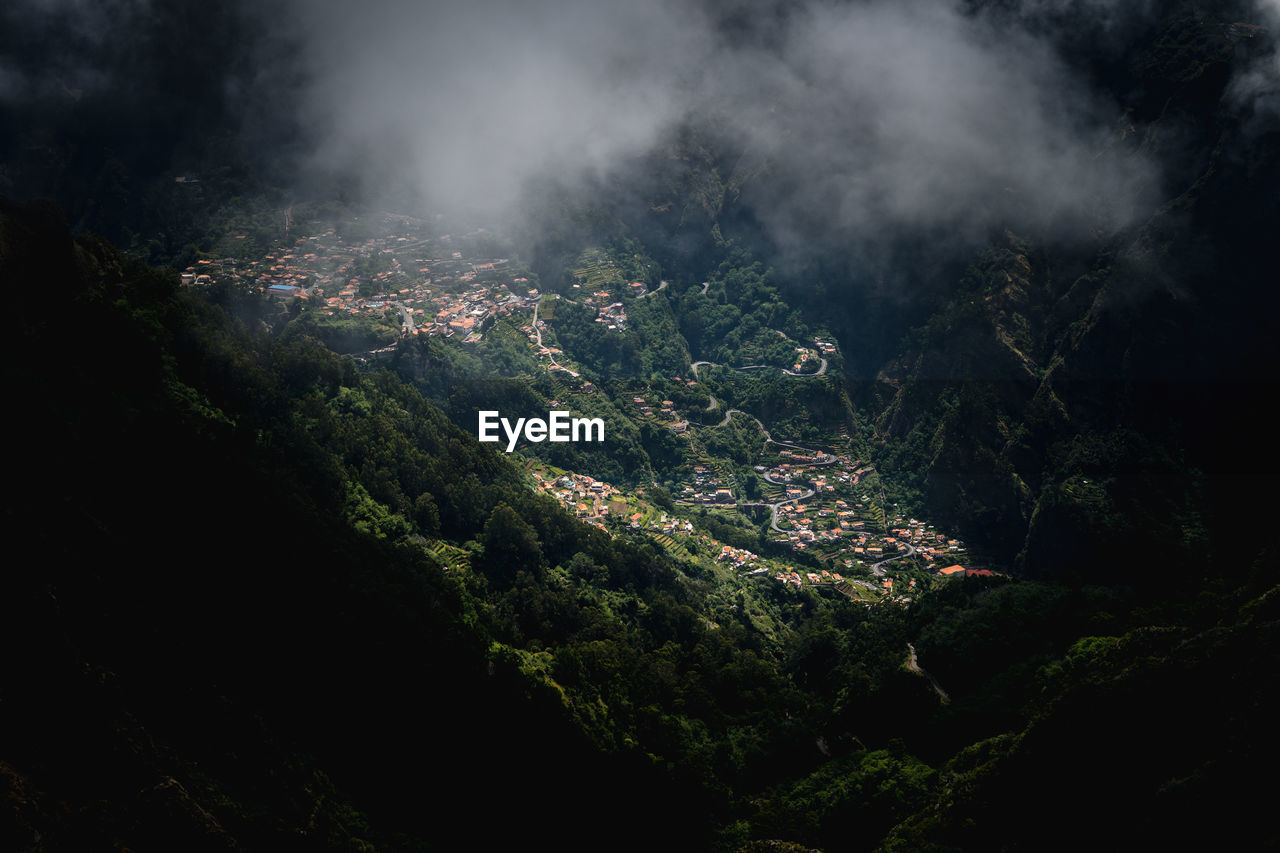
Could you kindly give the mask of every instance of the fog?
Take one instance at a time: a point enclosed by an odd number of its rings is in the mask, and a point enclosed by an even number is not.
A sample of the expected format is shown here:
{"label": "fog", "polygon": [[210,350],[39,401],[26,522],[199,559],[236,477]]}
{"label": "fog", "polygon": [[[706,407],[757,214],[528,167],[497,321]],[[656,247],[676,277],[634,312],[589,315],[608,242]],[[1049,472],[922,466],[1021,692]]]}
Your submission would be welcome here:
{"label": "fog", "polygon": [[570,180],[600,173],[649,148],[690,104],[693,82],[681,79],[711,47],[706,30],[672,4],[570,0],[537,4],[491,0],[456,7],[379,0],[357,7],[345,2],[300,3],[308,84],[301,106],[305,126],[316,140],[316,166],[359,174],[371,190],[407,185],[441,209],[477,208],[493,216],[512,207],[530,180],[552,174]]}
{"label": "fog", "polygon": [[946,0],[788,4],[764,13],[731,3],[692,5],[658,0],[519,2],[488,0],[450,8],[389,0],[358,3],[298,1],[292,14],[300,23],[307,84],[299,105],[318,169],[356,173],[370,192],[410,189],[433,208],[478,210],[495,219],[522,206],[522,193],[547,176],[571,186],[628,170],[641,154],[668,141],[677,124],[714,115],[720,132],[731,135],[765,174],[747,185],[744,198],[783,244],[830,237],[871,240],[898,226],[979,231],[1013,215],[1060,227],[1116,225],[1139,208],[1156,167],[1116,140],[1120,109],[1070,73],[1043,32],[1045,23],[1073,8],[1091,13],[1101,31],[1120,25],[1120,4],[1038,0],[995,15],[972,16]]}
{"label": "fog", "polygon": [[[190,125],[182,146],[220,120],[238,121],[245,145],[269,149],[288,138],[287,157],[300,177],[299,196],[336,178],[366,201],[447,213],[465,212],[500,229],[524,225],[548,186],[599,194],[643,186],[645,169],[687,153],[674,144],[681,128],[702,127],[728,158],[708,186],[730,181],[729,200],[739,202],[784,250],[824,244],[863,254],[910,230],[972,242],[1009,223],[1061,237],[1105,233],[1153,211],[1163,170],[1122,108],[1065,53],[1086,51],[1126,63],[1159,1],[1065,0],[698,0],[485,0],[452,4],[398,0],[241,0],[218,9],[134,0],[13,0],[0,15],[0,107],[75,103],[87,95],[146,104],[145,92],[199,89],[181,120]],[[1261,46],[1231,81],[1233,95],[1261,113],[1276,111],[1280,60]],[[1255,0],[1253,21],[1280,28],[1280,0]],[[149,64],[147,51],[170,57],[163,63]],[[638,204],[663,202],[653,191]],[[695,156],[684,167],[707,169]],[[161,80],[177,65],[182,77]]]}
{"label": "fog", "polygon": [[[1232,82],[1230,93],[1246,110],[1252,111],[1259,120],[1268,121],[1280,116],[1280,52],[1271,40],[1270,47],[1261,49]],[[1280,31],[1280,0],[1257,0],[1258,16],[1256,23],[1267,28],[1273,33]]]}

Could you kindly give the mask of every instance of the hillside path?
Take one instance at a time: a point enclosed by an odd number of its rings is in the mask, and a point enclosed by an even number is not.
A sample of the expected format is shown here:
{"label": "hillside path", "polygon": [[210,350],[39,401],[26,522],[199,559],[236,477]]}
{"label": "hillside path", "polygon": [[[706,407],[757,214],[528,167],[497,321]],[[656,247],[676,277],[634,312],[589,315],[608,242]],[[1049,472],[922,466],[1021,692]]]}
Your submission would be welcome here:
{"label": "hillside path", "polygon": [[906,665],[909,671],[926,678],[937,693],[942,705],[949,705],[951,700],[949,696],[932,675],[918,665],[916,650],[914,648],[913,644],[909,643],[907,645],[909,656]]}

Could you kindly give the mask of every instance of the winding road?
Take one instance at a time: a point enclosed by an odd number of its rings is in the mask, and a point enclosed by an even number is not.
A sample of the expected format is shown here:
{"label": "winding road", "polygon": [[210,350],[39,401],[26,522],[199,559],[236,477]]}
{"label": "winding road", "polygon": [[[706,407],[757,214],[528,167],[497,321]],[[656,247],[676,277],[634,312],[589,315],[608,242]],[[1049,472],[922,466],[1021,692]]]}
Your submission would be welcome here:
{"label": "winding road", "polygon": [[794,450],[806,451],[820,458],[807,464],[813,466],[823,466],[833,464],[837,461],[836,457],[817,449],[804,447],[791,442],[781,441],[773,438],[770,432],[758,418],[745,411],[734,409],[728,409],[723,420],[712,426],[719,427],[728,425],[733,414],[742,414],[752,419],[758,426],[764,435],[767,443],[771,443]]}
{"label": "winding road", "polygon": [[[761,421],[752,414],[737,409],[727,409],[723,420],[714,426],[725,426],[729,424],[734,414],[741,414],[751,418],[761,430],[767,443],[811,453],[818,459],[810,465],[818,466],[834,464],[837,460],[835,456],[831,456],[822,451],[775,439]],[[815,495],[817,490],[810,488],[799,496],[772,503],[758,502],[739,503],[738,507],[768,507],[771,513],[770,527],[774,532],[785,533],[777,524],[779,511],[782,506],[803,501]],[[544,348],[541,330],[537,323],[541,301],[541,296],[535,304],[532,324],[539,349]],[[784,374],[798,377],[820,375],[826,371],[827,361],[823,358],[819,372],[814,374],[799,374],[783,369]],[[706,365],[713,366],[717,364],[707,361],[696,361],[691,364],[692,373],[697,377],[699,367]],[[785,487],[789,484],[776,479],[766,472],[764,478],[769,484]],[[709,395],[709,403],[705,411],[714,411],[721,405],[715,397]],[[771,365],[751,365],[732,369],[744,371],[766,369]],[[555,364],[576,378],[579,374],[558,365],[553,356],[549,356],[551,364]],[[667,287],[668,282],[662,281],[658,289],[638,298],[652,295]],[[703,283],[703,294],[709,284]],[[786,338],[785,334],[778,330],[779,335]],[[873,569],[880,567],[878,562]]]}
{"label": "winding road", "polygon": [[[818,370],[812,373],[801,373],[782,368],[777,368],[785,375],[797,378],[807,378],[821,376],[825,374],[828,368],[828,361],[824,356],[820,361],[820,366]],[[770,365],[757,364],[738,367],[729,367],[729,369],[740,371],[746,371],[768,369],[774,366]],[[698,367],[703,366],[723,366],[719,364],[707,361],[693,361],[691,366],[694,377],[698,378]]]}
{"label": "winding road", "polygon": [[[803,494],[797,497],[773,503],[757,502],[749,502],[737,504],[740,508],[753,506],[768,507],[771,512],[771,520],[770,525],[772,530],[776,532],[783,533],[787,532],[777,526],[778,514],[781,506],[791,503],[805,500],[812,496],[816,493],[813,489],[809,489]],[[770,483],[778,484],[776,481],[766,478]]]}
{"label": "winding road", "polygon": [[906,546],[906,552],[878,561],[871,566],[872,573],[878,577],[883,577],[885,573],[882,566],[887,563],[915,555],[917,550],[914,546],[908,543],[900,543]]}
{"label": "winding road", "polygon": [[[542,298],[541,295],[535,305],[533,317],[533,328],[536,335],[538,347],[543,348],[541,329],[538,325],[538,314]],[[574,378],[578,378],[580,374],[558,364],[555,360],[553,355],[547,354],[551,364],[556,366]]]}
{"label": "winding road", "polygon": [[636,298],[641,299],[646,298],[664,290],[668,286],[668,282],[664,280],[660,282],[659,287]]}
{"label": "winding road", "polygon": [[785,369],[781,369],[783,373],[789,376],[800,378],[801,377],[808,377],[821,376],[825,374],[828,368],[828,360],[824,357],[820,357],[820,366],[818,370],[812,373],[800,373]]}
{"label": "winding road", "polygon": [[[723,421],[713,426],[718,427],[727,425],[734,414],[742,414],[752,419],[764,434],[766,443],[772,443],[790,448],[809,452],[820,458],[808,465],[819,466],[835,464],[837,458],[822,451],[776,440],[760,420],[750,413],[735,409],[728,409]],[[759,502],[750,502],[738,503],[739,508],[756,506],[769,508],[771,512],[771,529],[780,533],[787,532],[777,526],[779,509],[786,504],[800,502],[817,494],[815,489],[807,489],[803,495],[773,503]],[[773,485],[786,487],[789,483],[775,479],[767,471],[764,475],[765,481]]]}

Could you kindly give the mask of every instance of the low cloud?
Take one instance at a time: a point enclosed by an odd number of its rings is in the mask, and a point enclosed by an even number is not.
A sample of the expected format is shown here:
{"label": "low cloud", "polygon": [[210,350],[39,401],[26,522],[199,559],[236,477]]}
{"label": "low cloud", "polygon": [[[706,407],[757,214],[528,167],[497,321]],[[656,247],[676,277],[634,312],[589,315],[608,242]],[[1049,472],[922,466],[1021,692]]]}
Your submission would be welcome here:
{"label": "low cloud", "polygon": [[663,0],[518,2],[491,0],[446,8],[389,0],[299,4],[308,84],[302,106],[319,167],[358,173],[369,190],[409,189],[439,209],[471,208],[493,215],[516,208],[525,188],[549,175],[566,184],[622,169],[688,119],[715,113],[751,154],[772,164],[769,176],[748,187],[746,198],[782,242],[824,237],[872,240],[898,227],[951,228],[973,233],[1014,214],[1044,223],[1080,224],[1106,209],[1111,225],[1129,216],[1151,174],[1150,164],[1114,146],[1117,110],[1073,76],[1032,22],[1089,6],[1101,11],[1099,27],[1122,15],[1111,3],[1038,0],[1001,16],[966,14],[955,2],[917,0],[778,6],[764,28],[742,8],[723,3],[698,7]]}
{"label": "low cloud", "polygon": [[765,69],[759,90],[775,93],[770,104],[743,105],[745,111],[766,106],[769,115],[757,114],[751,125],[768,131],[753,133],[782,171],[775,213],[765,215],[780,225],[814,219],[803,211],[813,210],[850,234],[875,234],[894,226],[980,228],[1014,212],[1043,221],[1083,216],[1106,197],[1124,217],[1131,199],[1115,196],[1135,167],[1133,160],[1107,156],[1106,147],[1116,117],[1112,105],[1096,102],[1040,42],[1023,31],[967,17],[945,4],[911,2],[818,9],[795,28],[780,60]]}
{"label": "low cloud", "polygon": [[679,67],[701,49],[703,33],[683,26],[676,8],[644,1],[618,3],[562,0],[551,5],[493,0],[449,7],[374,0],[357,5],[341,2],[299,4],[297,14],[303,16],[309,88],[303,104],[304,124],[316,134],[316,164],[358,171],[373,185],[410,184],[433,205],[497,211],[510,208],[528,181],[551,172],[566,177],[607,170],[623,158],[646,150],[678,115],[684,98],[677,85]]}
{"label": "low cloud", "polygon": [[118,68],[136,48],[128,36],[145,30],[150,8],[149,0],[13,0],[0,10],[0,105],[37,105],[50,100],[77,99],[84,95],[107,90],[119,82]]}
{"label": "low cloud", "polygon": [[1255,0],[1255,20],[1239,22],[1232,27],[1231,38],[1253,51],[1253,55],[1242,70],[1233,77],[1228,94],[1238,105],[1252,114],[1257,122],[1271,122],[1280,116],[1280,49],[1276,48],[1275,33],[1280,32],[1280,0]]}

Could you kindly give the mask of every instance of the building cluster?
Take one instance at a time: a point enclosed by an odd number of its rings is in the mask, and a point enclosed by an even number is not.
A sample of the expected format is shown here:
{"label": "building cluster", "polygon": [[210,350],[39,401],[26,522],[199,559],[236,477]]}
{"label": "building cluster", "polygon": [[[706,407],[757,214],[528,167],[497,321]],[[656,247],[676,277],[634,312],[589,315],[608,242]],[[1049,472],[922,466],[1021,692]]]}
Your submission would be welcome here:
{"label": "building cluster", "polygon": [[802,586],[806,581],[812,585],[831,585],[840,583],[845,580],[841,574],[824,569],[817,572],[809,571],[802,574],[798,571],[780,572],[775,575],[775,579],[784,584],[791,584],[798,587]]}
{"label": "building cluster", "polygon": [[[643,417],[652,418],[661,422],[669,429],[676,434],[687,434],[689,430],[689,422],[681,418],[676,411],[674,402],[670,400],[663,400],[657,403],[652,402],[642,395],[635,395],[631,400],[633,408]],[[658,408],[655,413],[655,404]],[[675,381],[680,381],[678,376]]]}
{"label": "building cluster", "polygon": [[[509,316],[514,310],[530,308],[537,299],[537,290],[531,290],[519,293],[520,285],[516,283],[510,285],[473,282],[463,290],[443,293],[432,297],[429,290],[402,302],[414,315],[415,333],[447,337],[460,335],[468,342],[479,340],[490,319]],[[423,315],[429,315],[427,322],[423,323]]]}
{"label": "building cluster", "polygon": [[680,498],[697,503],[717,505],[736,505],[736,500],[727,484],[712,467],[696,464],[693,468],[693,485],[684,486]]}
{"label": "building cluster", "polygon": [[686,534],[692,534],[694,527],[690,521],[676,518],[669,518],[666,512],[662,512],[659,517],[651,522],[649,526],[651,530],[667,535]]}
{"label": "building cluster", "polygon": [[[512,310],[531,307],[539,296],[524,277],[507,278],[507,259],[469,259],[452,250],[449,257],[423,257],[429,250],[427,239],[390,235],[348,244],[332,229],[318,235],[299,237],[291,248],[282,248],[256,260],[232,258],[200,259],[182,274],[182,283],[197,286],[225,280],[273,297],[297,297],[313,300],[323,315],[358,315],[399,310],[405,333],[461,337],[472,342],[479,339],[487,320],[508,315]],[[450,242],[447,234],[440,241]]]}
{"label": "building cluster", "polygon": [[777,508],[778,540],[800,551],[818,548],[822,553],[851,567],[858,563],[869,565],[900,556],[918,557],[927,569],[942,561],[954,562],[956,555],[964,550],[963,543],[936,532],[920,520],[891,519],[888,532],[882,532],[880,521],[869,505],[867,495],[858,500],[839,487],[857,485],[875,468],[846,456],[814,458],[813,454],[783,450],[779,463],[762,469],[766,480],[774,485],[784,487],[784,503]]}
{"label": "building cluster", "polygon": [[737,548],[727,545],[722,545],[715,558],[719,562],[724,561],[735,569],[752,568],[761,557],[748,550]]}
{"label": "building cluster", "polygon": [[792,366],[793,372],[805,372],[802,368],[811,360],[817,360],[819,357],[811,349],[804,347],[795,347],[796,359]]}
{"label": "building cluster", "polygon": [[532,471],[536,488],[556,499],[573,515],[583,521],[604,529],[602,518],[607,515],[609,499],[618,497],[622,494],[616,487],[586,475],[568,473],[558,476],[548,477],[537,471]]}
{"label": "building cluster", "polygon": [[[627,316],[622,301],[609,301],[614,299],[609,292],[601,290],[584,299],[584,303],[595,308],[598,312],[594,322],[604,325],[610,330],[623,331],[627,330]],[[633,283],[632,288],[636,287]]]}

